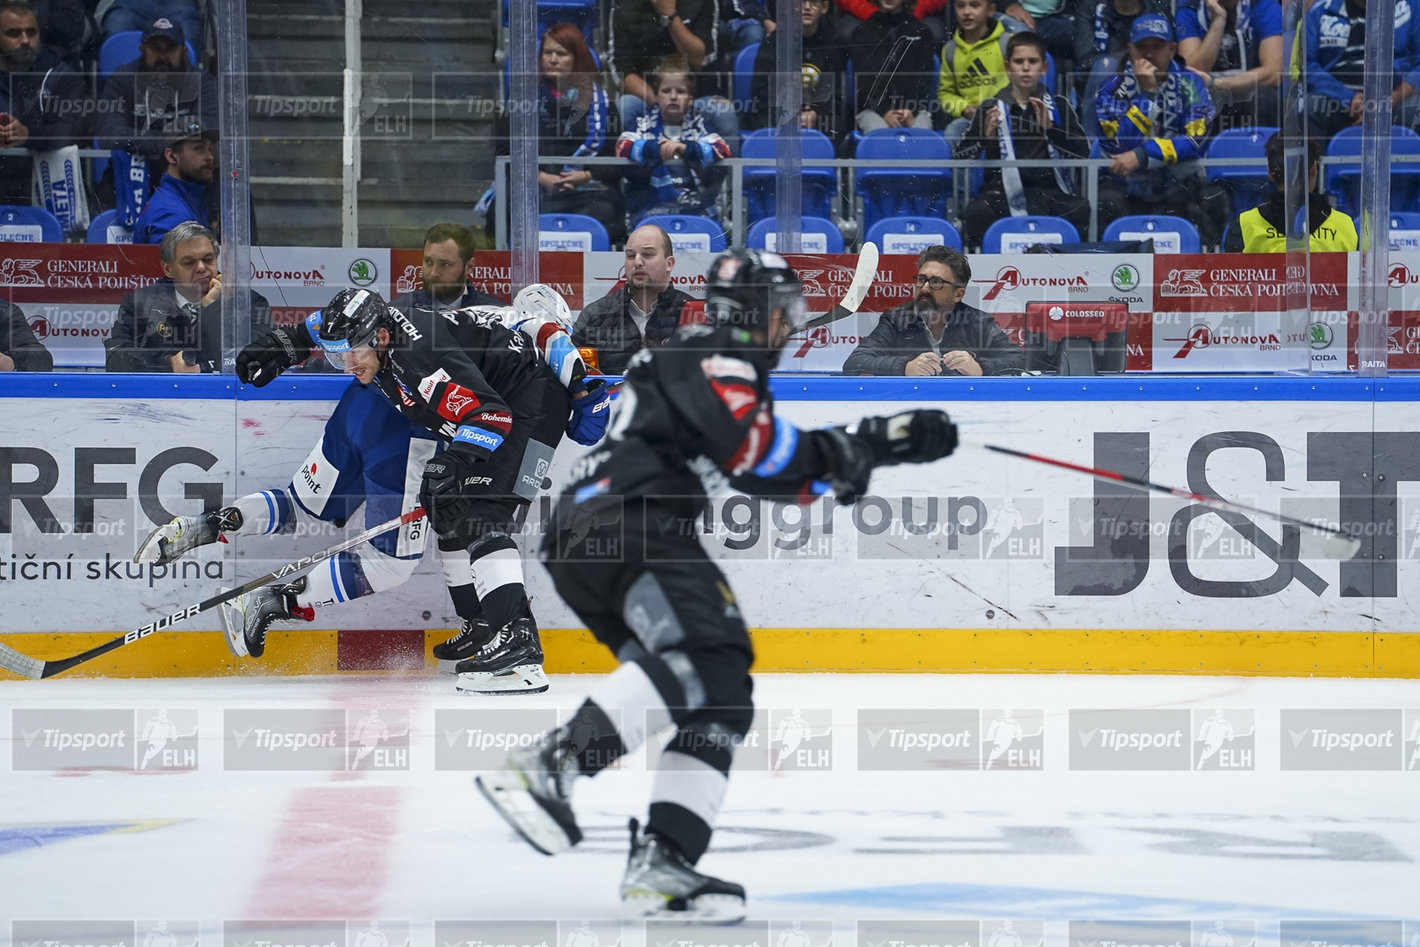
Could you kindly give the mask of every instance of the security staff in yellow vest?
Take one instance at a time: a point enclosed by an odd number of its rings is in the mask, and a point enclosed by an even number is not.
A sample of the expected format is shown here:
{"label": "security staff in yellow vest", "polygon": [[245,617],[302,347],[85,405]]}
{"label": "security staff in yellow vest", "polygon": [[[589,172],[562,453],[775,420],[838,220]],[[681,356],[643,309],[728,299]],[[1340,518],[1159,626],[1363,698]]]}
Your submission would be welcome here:
{"label": "security staff in yellow vest", "polygon": [[[1280,133],[1275,133],[1265,145],[1269,177],[1275,185],[1274,193],[1260,206],[1244,212],[1235,219],[1224,242],[1225,252],[1286,252],[1284,168],[1284,141]],[[1357,229],[1351,217],[1333,208],[1328,197],[1317,190],[1320,173],[1321,143],[1314,138],[1307,141],[1308,168],[1307,219],[1310,249],[1314,252],[1355,251],[1358,247]]]}

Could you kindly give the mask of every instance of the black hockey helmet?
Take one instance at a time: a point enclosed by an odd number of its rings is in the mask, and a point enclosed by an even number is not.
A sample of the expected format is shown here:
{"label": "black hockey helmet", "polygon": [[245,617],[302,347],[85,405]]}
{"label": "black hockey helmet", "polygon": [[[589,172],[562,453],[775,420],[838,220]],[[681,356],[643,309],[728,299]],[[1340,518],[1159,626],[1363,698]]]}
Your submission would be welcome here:
{"label": "black hockey helmet", "polygon": [[771,314],[779,309],[791,332],[800,329],[806,320],[801,285],[797,274],[782,256],[768,251],[748,249],[724,253],[713,262],[707,274],[705,311],[708,322],[715,325],[737,327],[768,334]]}
{"label": "black hockey helmet", "polygon": [[387,304],[379,293],[366,289],[346,289],[338,293],[319,313],[320,323],[317,331],[311,333],[332,365],[343,372],[346,367],[345,354],[361,346],[375,348],[378,329],[390,327]]}

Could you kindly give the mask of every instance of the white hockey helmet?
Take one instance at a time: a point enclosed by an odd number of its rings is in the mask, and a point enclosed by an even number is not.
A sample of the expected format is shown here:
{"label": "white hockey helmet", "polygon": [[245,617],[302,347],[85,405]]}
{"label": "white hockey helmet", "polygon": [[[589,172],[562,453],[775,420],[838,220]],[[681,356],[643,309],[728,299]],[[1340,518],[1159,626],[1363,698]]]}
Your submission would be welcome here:
{"label": "white hockey helmet", "polygon": [[511,328],[522,328],[528,323],[552,322],[570,332],[572,328],[572,321],[569,307],[563,297],[548,284],[536,283],[525,287],[516,296],[513,303],[514,313]]}

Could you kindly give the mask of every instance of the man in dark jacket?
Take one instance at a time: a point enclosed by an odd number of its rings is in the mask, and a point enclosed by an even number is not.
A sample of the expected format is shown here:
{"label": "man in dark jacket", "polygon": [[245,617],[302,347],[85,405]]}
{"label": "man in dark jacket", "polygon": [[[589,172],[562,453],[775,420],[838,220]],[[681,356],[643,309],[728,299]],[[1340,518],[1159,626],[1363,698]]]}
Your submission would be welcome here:
{"label": "man in dark jacket", "polygon": [[[221,372],[223,367],[221,311],[222,280],[217,266],[218,248],[214,233],[199,223],[187,220],[171,229],[161,243],[160,254],[166,278],[124,296],[110,339],[105,341],[107,372]],[[241,318],[250,317],[253,334],[260,334],[273,323],[268,301],[259,294],[242,290],[238,308]]]}
{"label": "man in dark jacket", "polygon": [[913,4],[900,0],[877,0],[879,10],[864,23],[855,27],[849,40],[849,58],[855,72],[856,98],[854,107],[858,131],[866,132],[885,127],[932,127],[932,114],[938,107],[935,93],[937,76],[933,57],[940,47],[934,40],[930,28],[911,13]]}
{"label": "man in dark jacket", "polygon": [[474,236],[468,228],[455,223],[439,222],[428,228],[424,237],[421,273],[421,288],[394,298],[390,304],[407,313],[417,307],[440,310],[465,308],[471,306],[507,306],[508,302],[477,290],[469,282],[475,251]]}
{"label": "man in dark jacket", "polygon": [[625,246],[625,286],[586,306],[576,320],[572,334],[574,344],[580,348],[594,348],[597,352],[597,367],[605,374],[622,374],[633,355],[642,349],[664,344],[679,326],[683,306],[693,297],[669,285],[675,262],[670,237],[659,225],[643,225],[632,232]]}
{"label": "man in dark jacket", "polygon": [[863,338],[844,364],[844,373],[921,376],[952,375],[978,376],[1020,373],[1025,367],[1025,352],[1005,334],[990,315],[962,302],[970,277],[970,266],[963,254],[945,246],[929,246],[920,253],[913,303],[886,312],[871,333]]}
{"label": "man in dark jacket", "polygon": [[[51,150],[78,143],[87,106],[82,76],[61,60],[59,52],[41,45],[41,35],[34,10],[24,3],[0,3],[0,148],[24,148],[33,153]],[[32,161],[29,155],[0,157],[0,204],[31,204]]]}
{"label": "man in dark jacket", "polygon": [[53,356],[35,336],[20,308],[4,300],[0,300],[0,372],[19,371],[40,372],[53,370]]}
{"label": "man in dark jacket", "polygon": [[[849,129],[841,90],[844,85],[847,59],[844,47],[834,36],[828,18],[830,7],[828,0],[804,0],[802,7],[802,68],[803,94],[800,121],[801,127],[819,131],[837,143]],[[775,128],[780,124],[775,117],[772,77],[777,70],[777,41],[771,36],[761,44],[755,59],[751,90],[751,102],[745,106],[749,128]]]}

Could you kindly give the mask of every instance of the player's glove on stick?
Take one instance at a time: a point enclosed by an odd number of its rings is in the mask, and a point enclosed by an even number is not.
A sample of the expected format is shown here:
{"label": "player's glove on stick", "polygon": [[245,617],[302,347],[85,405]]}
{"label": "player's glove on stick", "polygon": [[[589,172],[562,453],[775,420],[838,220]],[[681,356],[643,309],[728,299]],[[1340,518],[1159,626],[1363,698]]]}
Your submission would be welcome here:
{"label": "player's glove on stick", "polygon": [[868,417],[859,422],[855,435],[870,447],[879,465],[931,462],[950,455],[958,444],[956,427],[945,412],[932,409],[919,409],[887,417]]}
{"label": "player's glove on stick", "polygon": [[610,415],[611,395],[603,379],[589,376],[585,381],[585,396],[572,398],[571,415],[566,431],[567,435],[578,444],[592,446],[599,442],[605,433]]}
{"label": "player's glove on stick", "polygon": [[276,328],[266,332],[241,350],[237,356],[236,367],[238,376],[242,382],[261,387],[273,380],[283,371],[305,360],[311,353],[312,345],[303,328],[300,333],[284,328]]}
{"label": "player's glove on stick", "polygon": [[420,493],[421,501],[434,528],[441,538],[454,539],[469,531],[459,529],[469,514],[467,501],[464,496],[469,480],[476,476],[475,469],[479,458],[453,447],[441,452],[426,462]]}
{"label": "player's glove on stick", "polygon": [[872,472],[875,465],[875,457],[869,445],[859,437],[852,436],[840,428],[829,428],[815,433],[822,436],[819,442],[826,462],[826,472],[836,499],[840,504],[849,505],[857,502],[867,492]]}

